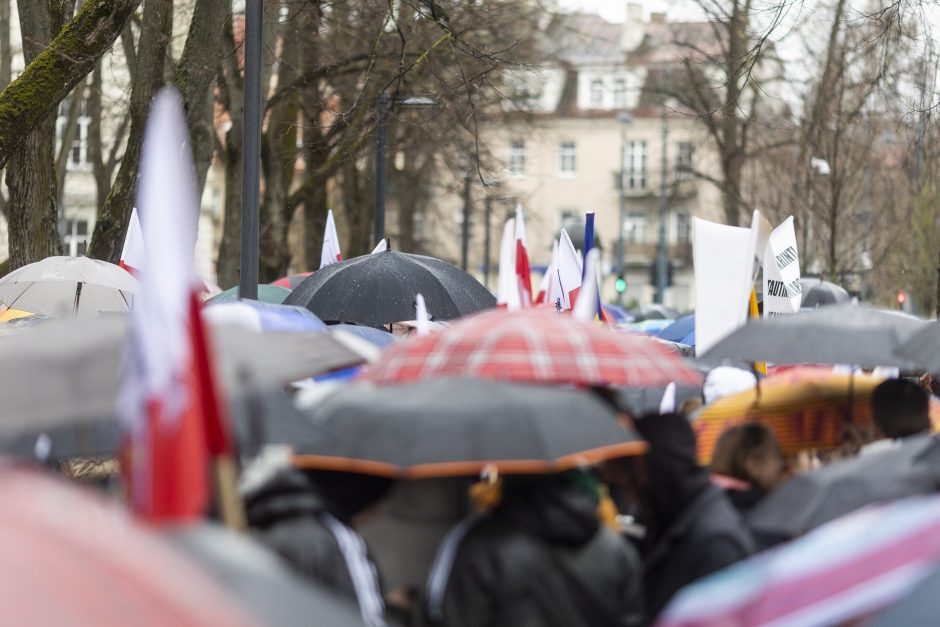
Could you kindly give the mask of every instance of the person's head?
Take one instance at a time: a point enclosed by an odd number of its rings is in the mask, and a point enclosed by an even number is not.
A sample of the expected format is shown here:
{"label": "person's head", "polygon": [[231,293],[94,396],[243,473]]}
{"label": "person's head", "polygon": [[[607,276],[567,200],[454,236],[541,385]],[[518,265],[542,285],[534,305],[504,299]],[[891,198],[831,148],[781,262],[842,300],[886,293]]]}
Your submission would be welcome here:
{"label": "person's head", "polygon": [[349,472],[318,470],[306,470],[305,474],[318,492],[328,501],[340,509],[339,514],[351,518],[360,514],[383,498],[394,483],[392,479],[382,477]]}
{"label": "person's head", "polygon": [[761,490],[768,491],[776,487],[784,475],[785,463],[778,440],[772,431],[762,423],[750,422],[733,426],[725,430],[718,439],[715,446],[711,466],[712,472],[742,480]]}
{"label": "person's head", "polygon": [[929,431],[931,426],[929,416],[929,398],[926,392],[914,382],[903,379],[889,379],[876,386],[871,398],[872,413],[875,424],[885,438],[901,438]]}

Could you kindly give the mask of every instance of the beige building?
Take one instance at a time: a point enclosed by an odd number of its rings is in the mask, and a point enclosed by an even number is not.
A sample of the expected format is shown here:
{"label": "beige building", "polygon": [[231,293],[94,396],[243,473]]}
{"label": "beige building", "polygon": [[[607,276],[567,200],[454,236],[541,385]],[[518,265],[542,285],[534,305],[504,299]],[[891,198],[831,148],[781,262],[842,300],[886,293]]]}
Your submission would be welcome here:
{"label": "beige building", "polygon": [[[671,43],[678,34],[709,39],[711,31],[706,23],[668,23],[657,13],[644,20],[641,6],[630,4],[625,24],[612,24],[593,14],[558,15],[545,29],[544,45],[552,51],[543,67],[518,78],[529,90],[528,112],[484,131],[484,143],[502,168],[497,193],[510,201],[494,212],[491,228],[491,277],[495,274],[502,224],[512,200],[520,202],[525,209],[532,269],[542,273],[550,260],[552,244],[563,227],[580,246],[585,212],[595,212],[597,236],[603,247],[605,300],[616,303],[615,280],[621,274],[627,282],[622,304],[651,303],[655,292],[651,276],[661,223],[664,229],[672,280],[663,302],[684,311],[694,306],[690,237],[692,216],[722,220],[720,190],[696,176],[695,172],[715,174],[714,158],[704,126],[693,116],[663,105],[652,87],[678,58],[679,52]],[[480,191],[476,192],[471,264],[475,270],[481,268],[484,233]],[[459,215],[459,200],[451,191],[440,202],[452,207],[446,215]],[[617,243],[621,232],[625,241],[624,265],[621,269]],[[621,166],[623,173],[624,208],[621,217],[620,196]],[[459,242],[459,220],[452,239]]]}

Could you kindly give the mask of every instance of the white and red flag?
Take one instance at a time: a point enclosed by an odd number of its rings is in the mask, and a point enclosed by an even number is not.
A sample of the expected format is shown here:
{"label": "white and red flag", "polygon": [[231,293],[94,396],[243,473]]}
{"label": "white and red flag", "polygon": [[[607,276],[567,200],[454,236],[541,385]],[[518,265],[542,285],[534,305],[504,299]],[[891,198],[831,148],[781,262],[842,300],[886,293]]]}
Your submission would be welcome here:
{"label": "white and red flag", "polygon": [[519,294],[520,303],[522,307],[529,307],[532,303],[531,273],[527,249],[527,243],[525,223],[521,205],[517,204],[515,220],[515,257],[514,262]]}
{"label": "white and red flag", "polygon": [[548,303],[553,305],[559,311],[571,310],[576,303],[582,280],[582,260],[566,231],[562,228],[558,244],[558,250],[557,263],[550,278],[546,299]]}
{"label": "white and red flag", "polygon": [[165,89],[155,98],[146,129],[137,197],[147,242],[140,274],[141,287],[135,298],[119,407],[124,435],[123,461],[128,484],[130,505],[138,516],[157,523],[179,523],[203,518],[210,500],[210,458],[232,451],[213,383],[212,368],[197,297],[199,282],[193,266],[199,203],[181,97],[175,90]]}
{"label": "white and red flag", "polygon": [[145,256],[145,245],[139,215],[136,207],[134,207],[131,214],[119,262],[119,265],[133,274],[137,274],[142,268],[143,261]]}
{"label": "white and red flag", "polygon": [[325,227],[321,254],[320,269],[328,265],[342,261],[342,258],[340,246],[332,210],[329,210]]}
{"label": "white and red flag", "polygon": [[497,306],[513,310],[520,308],[521,304],[519,297],[519,285],[516,270],[516,238],[515,219],[511,218],[505,222],[500,248],[497,295]]}
{"label": "white and red flag", "polygon": [[534,303],[539,304],[545,303],[547,298],[547,294],[550,284],[553,273],[554,274],[557,267],[558,259],[558,240],[556,239],[553,243],[553,250],[550,263],[545,272],[540,283],[540,288]]}

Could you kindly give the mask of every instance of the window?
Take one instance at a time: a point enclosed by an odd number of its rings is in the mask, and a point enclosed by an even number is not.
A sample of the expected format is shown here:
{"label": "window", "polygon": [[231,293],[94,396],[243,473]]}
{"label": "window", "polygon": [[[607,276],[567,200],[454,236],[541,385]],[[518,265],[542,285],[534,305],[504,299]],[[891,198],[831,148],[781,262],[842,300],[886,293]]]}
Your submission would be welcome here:
{"label": "window", "polygon": [[690,241],[691,227],[691,218],[689,214],[684,212],[676,213],[676,241],[679,243],[687,243]]}
{"label": "window", "polygon": [[507,161],[507,170],[512,174],[521,175],[525,173],[526,164],[525,141],[520,139],[510,140]]}
{"label": "window", "polygon": [[593,79],[590,84],[590,103],[593,108],[599,108],[603,106],[604,100],[604,82],[600,79]]}
{"label": "window", "polygon": [[688,142],[679,142],[676,146],[677,150],[676,157],[676,167],[675,165],[676,178],[681,179],[691,178],[692,174],[693,144]]}
{"label": "window", "polygon": [[624,109],[626,106],[626,83],[624,79],[616,79],[613,83],[613,91],[614,107],[618,109]]}
{"label": "window", "polygon": [[637,212],[630,212],[627,217],[624,224],[624,233],[626,241],[633,244],[643,244],[646,240],[646,227],[647,219],[645,213]]}
{"label": "window", "polygon": [[[87,115],[87,100],[83,98],[80,102],[72,141],[68,156],[67,165],[68,169],[81,169],[88,166],[88,135],[91,118]],[[66,100],[61,104],[56,121],[56,141],[57,151],[60,149],[66,133],[69,119],[69,107],[72,101]]]}
{"label": "window", "polygon": [[559,144],[559,172],[562,174],[573,175],[576,171],[576,145],[574,141],[564,141]]}
{"label": "window", "polygon": [[579,211],[575,209],[568,209],[559,211],[559,230],[563,229],[567,231],[569,236],[573,233],[578,233],[583,232],[584,224],[584,215]]}
{"label": "window", "polygon": [[64,252],[69,256],[76,257],[84,254],[87,245],[88,233],[88,221],[79,219],[71,219],[66,221],[66,228],[63,243],[65,250]]}
{"label": "window", "polygon": [[646,185],[647,151],[646,141],[628,141],[627,185],[628,189],[644,189]]}

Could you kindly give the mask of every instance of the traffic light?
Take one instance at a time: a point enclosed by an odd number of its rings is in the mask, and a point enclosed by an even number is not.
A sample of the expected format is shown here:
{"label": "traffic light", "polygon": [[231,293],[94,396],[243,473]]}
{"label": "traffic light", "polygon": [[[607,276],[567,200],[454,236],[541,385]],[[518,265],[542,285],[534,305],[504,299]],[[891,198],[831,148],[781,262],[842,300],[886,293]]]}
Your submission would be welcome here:
{"label": "traffic light", "polygon": [[615,285],[615,289],[618,294],[621,294],[625,292],[627,286],[626,281],[623,275],[618,275],[616,279]]}
{"label": "traffic light", "polygon": [[898,309],[902,309],[907,299],[906,292],[898,292],[896,299],[898,305]]}

